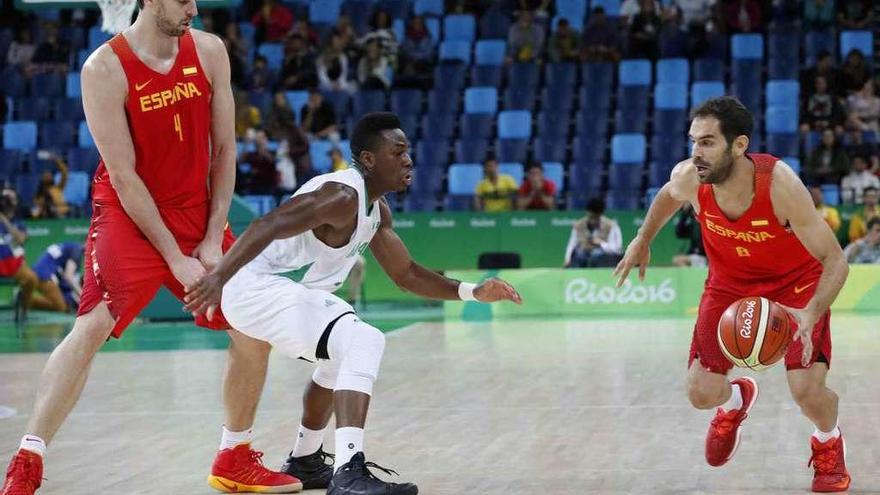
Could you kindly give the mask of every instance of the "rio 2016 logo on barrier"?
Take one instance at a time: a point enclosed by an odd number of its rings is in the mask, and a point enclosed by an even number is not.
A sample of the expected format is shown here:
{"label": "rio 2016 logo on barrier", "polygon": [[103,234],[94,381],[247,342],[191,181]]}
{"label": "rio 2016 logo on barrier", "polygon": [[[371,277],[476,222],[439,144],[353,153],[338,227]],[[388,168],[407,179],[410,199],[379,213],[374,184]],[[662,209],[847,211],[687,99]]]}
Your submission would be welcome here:
{"label": "rio 2016 logo on barrier", "polygon": [[584,278],[575,278],[568,282],[565,292],[565,303],[570,304],[637,304],[658,303],[669,304],[677,299],[677,294],[672,285],[672,279],[665,279],[657,285],[635,285],[627,280],[620,289],[612,285],[601,286]]}

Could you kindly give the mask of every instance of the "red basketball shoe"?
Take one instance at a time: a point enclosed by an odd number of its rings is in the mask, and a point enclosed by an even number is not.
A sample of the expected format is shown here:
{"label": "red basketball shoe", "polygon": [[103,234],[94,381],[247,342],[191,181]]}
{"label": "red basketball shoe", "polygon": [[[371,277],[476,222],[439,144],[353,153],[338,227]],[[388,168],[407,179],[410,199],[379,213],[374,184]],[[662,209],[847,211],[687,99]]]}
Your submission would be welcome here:
{"label": "red basketball shoe", "polygon": [[33,495],[37,489],[41,486],[43,467],[42,458],[39,454],[26,450],[19,450],[13,457],[7,470],[5,483],[0,491],[0,495]]}
{"label": "red basketball shoe", "polygon": [[708,431],[705,448],[705,457],[709,465],[717,467],[723,465],[732,458],[738,446],[740,439],[740,425],[748,416],[749,411],[757,399],[758,389],[754,379],[747,377],[736,378],[730,383],[739,385],[742,398],[742,407],[726,412],[718,408]]}
{"label": "red basketball shoe", "polygon": [[811,437],[812,455],[808,464],[814,468],[814,476],[812,486],[813,492],[839,492],[846,491],[850,485],[851,479],[845,464],[845,443],[842,434],[837,438],[831,439],[826,442],[820,442],[816,437]]}
{"label": "red basketball shoe", "polygon": [[268,469],[263,465],[261,459],[263,453],[251,449],[249,444],[240,444],[233,448],[219,451],[213,464],[211,474],[208,478],[208,484],[219,491],[227,493],[294,493],[302,490],[302,484],[299,479],[287,474],[275,472]]}

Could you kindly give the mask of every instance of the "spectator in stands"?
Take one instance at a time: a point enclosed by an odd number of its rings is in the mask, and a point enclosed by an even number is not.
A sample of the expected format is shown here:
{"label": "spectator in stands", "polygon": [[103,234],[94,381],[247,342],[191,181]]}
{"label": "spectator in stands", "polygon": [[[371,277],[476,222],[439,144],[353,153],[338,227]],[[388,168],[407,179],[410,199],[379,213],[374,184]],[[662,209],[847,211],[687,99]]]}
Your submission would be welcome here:
{"label": "spectator in stands", "polygon": [[873,14],[874,8],[873,2],[866,0],[838,0],[837,9],[837,20],[840,28],[850,30],[868,30],[873,24],[874,18]]}
{"label": "spectator in stands", "polygon": [[843,94],[846,95],[861,90],[872,75],[865,61],[864,53],[857,49],[853,49],[848,53],[844,64],[841,69],[841,83]]}
{"label": "spectator in stands", "polygon": [[868,79],[864,84],[860,90],[850,95],[847,99],[850,123],[853,127],[865,132],[873,132],[875,135],[875,140],[880,137],[880,100],[875,93],[873,79]]}
{"label": "spectator in stands", "polygon": [[862,198],[864,206],[853,214],[850,220],[848,235],[850,243],[865,236],[867,232],[867,222],[876,218],[880,218],[880,206],[878,206],[878,188],[869,187],[864,189]]}
{"label": "spectator in stands", "polygon": [[388,62],[392,66],[396,66],[396,60],[399,43],[392,28],[391,18],[387,11],[379,9],[374,12],[370,25],[372,29],[357,42],[365,52],[369,52],[369,46],[371,42],[377,42],[380,53]]}
{"label": "spectator in stands", "polygon": [[805,0],[804,5],[803,27],[805,31],[818,31],[827,29],[833,26],[835,18],[835,11],[834,0]]}
{"label": "spectator in stands", "polygon": [[64,197],[64,189],[66,185],[68,177],[68,168],[65,162],[56,154],[52,153],[49,158],[55,165],[58,169],[60,177],[57,183],[52,172],[47,170],[42,172],[37,190],[33,200],[31,215],[34,218],[64,218],[68,215],[70,208]]}
{"label": "spectator in stands", "polygon": [[285,6],[279,4],[277,0],[263,0],[260,9],[252,16],[251,23],[256,27],[255,36],[256,43],[271,42],[279,42],[285,38],[293,26],[294,22],[294,17],[291,11]]}
{"label": "spectator in stands", "polygon": [[258,108],[250,104],[248,97],[248,93],[242,90],[234,90],[235,118],[235,128],[236,136],[239,140],[245,137],[249,129],[258,128],[261,124],[261,115]]}
{"label": "spectator in stands", "polygon": [[583,47],[581,55],[581,60],[585,62],[616,62],[620,59],[618,27],[615,23],[610,22],[605,15],[604,9],[600,6],[593,8],[592,12],[585,28],[583,38]]}
{"label": "spectator in stands", "polygon": [[802,134],[806,134],[811,131],[816,131],[820,132],[827,128],[832,129],[838,136],[843,134],[846,120],[846,112],[837,97],[829,92],[827,82],[824,76],[816,76],[814,83],[815,90],[806,98],[802,112],[803,118],[800,129]]}
{"label": "spectator in stands", "polygon": [[389,59],[381,50],[379,40],[375,39],[366,44],[366,54],[360,59],[358,67],[358,80],[361,88],[368,90],[386,90],[390,88],[391,84],[391,63]]}
{"label": "spectator in stands", "polygon": [[305,39],[299,34],[291,34],[285,43],[285,54],[281,78],[283,88],[289,90],[301,90],[317,86],[318,82],[315,59],[310,51]]}
{"label": "spectator in stands", "polygon": [[411,19],[406,28],[405,35],[399,54],[399,70],[396,78],[398,86],[417,87],[427,88],[431,80],[435,57],[435,45],[422,16],[416,16]]}
{"label": "spectator in stands", "polygon": [[538,162],[532,162],[527,169],[527,175],[519,189],[517,200],[517,209],[522,210],[549,210],[554,209],[555,203],[555,196],[557,189],[554,182],[544,177],[542,165]]}
{"label": "spectator in stands", "polygon": [[880,170],[880,156],[878,156],[878,145],[874,142],[866,142],[863,133],[860,128],[850,127],[847,132],[845,150],[849,156],[854,156],[859,155],[868,157],[869,165],[869,170],[876,173]]}
{"label": "spectator in stands", "polygon": [[514,179],[510,175],[504,174],[500,174],[498,170],[498,162],[494,156],[488,156],[483,164],[484,177],[478,184],[475,191],[475,210],[489,212],[509,211],[513,210],[513,198],[517,195],[518,187]]}
{"label": "spectator in stands", "polygon": [[332,30],[332,34],[337,35],[341,38],[345,53],[350,61],[354,62],[359,54],[360,50],[357,44],[357,37],[349,17],[343,14],[338,17],[336,24]]}
{"label": "spectator in stands", "polygon": [[875,264],[880,263],[880,218],[873,218],[868,222],[866,236],[851,243],[845,248],[844,253],[848,262],[852,264],[859,264],[866,263]]}
{"label": "spectator in stands", "polygon": [[[622,21],[627,25],[631,25],[634,17],[636,15],[641,11],[641,5],[643,0],[624,0],[621,4],[619,14]],[[659,13],[663,13],[661,4],[656,0],[652,0],[654,11]]]}
{"label": "spectator in stands", "polygon": [[835,234],[838,232],[841,226],[841,221],[839,213],[836,208],[824,204],[824,195],[820,184],[813,184],[808,188],[817,211]]}
{"label": "spectator in stands", "polygon": [[49,71],[61,73],[66,73],[68,69],[70,54],[69,46],[65,43],[61,42],[58,37],[58,27],[54,22],[45,23],[44,29],[45,33],[45,39],[38,47],[35,52],[32,61],[36,71]]}
{"label": "spectator in stands", "polygon": [[336,34],[332,34],[328,45],[318,59],[317,64],[317,72],[320,88],[322,91],[343,91],[350,94],[356,91],[357,87],[349,78],[349,59],[345,52],[345,47],[342,37]]}
{"label": "spectator in stands", "polygon": [[6,54],[6,64],[10,66],[16,66],[24,70],[29,69],[31,62],[36,51],[36,45],[32,42],[30,26],[20,28],[17,32],[16,37],[11,43]]}
{"label": "spectator in stands", "polygon": [[300,19],[295,22],[293,27],[290,32],[290,34],[299,34],[305,40],[309,50],[312,50],[318,47],[320,43],[320,37],[315,29],[311,25],[308,19]]}
{"label": "spectator in stands", "polygon": [[246,83],[245,77],[246,65],[250,48],[249,43],[241,35],[238,24],[230,21],[226,23],[225,30],[225,34],[223,38],[227,49],[227,54],[230,60],[231,80],[234,87],[243,87]]}
{"label": "spectator in stands", "polygon": [[848,172],[850,165],[848,156],[837,139],[832,129],[825,129],[822,133],[822,139],[820,145],[812,152],[808,158],[804,168],[804,175],[807,180],[816,181],[823,183],[838,183],[842,175]]}
{"label": "spectator in stands", "polygon": [[662,27],[662,22],[658,11],[654,9],[654,0],[641,0],[641,7],[638,13],[633,16],[629,29],[628,51],[631,58],[645,58],[653,60],[657,60],[659,53],[659,48],[658,44],[660,32]]}
{"label": "spectator in stands", "polygon": [[348,164],[345,160],[341,150],[337,147],[334,146],[328,153],[330,157],[331,161],[331,170],[334,172],[344,170],[349,168]]}
{"label": "spectator in stands", "polygon": [[290,134],[297,126],[295,114],[288,101],[284,92],[279,91],[274,94],[273,102],[267,113],[263,121],[263,126],[269,138],[276,141],[280,141],[285,139],[289,139]]}
{"label": "spectator in stands", "polygon": [[528,10],[521,10],[518,15],[518,19],[516,23],[512,24],[508,32],[506,63],[528,63],[539,62],[543,52],[544,36],[543,30],[534,21],[534,15],[532,11]]}
{"label": "spectator in stands", "polygon": [[763,30],[764,26],[764,14],[761,2],[757,0],[722,0],[721,5],[721,18],[724,19],[726,31],[730,33],[742,33],[759,32]]}
{"label": "spectator in stands", "polygon": [[880,189],[880,179],[868,169],[868,162],[867,157],[860,155],[856,155],[852,157],[852,171],[841,180],[841,188],[842,196],[846,202],[853,202],[861,205],[864,191],[868,188]]}
{"label": "spectator in stands", "polygon": [[15,302],[15,315],[16,321],[20,321],[30,304],[33,293],[37,283],[37,277],[25,262],[24,244],[27,238],[26,227],[17,215],[18,205],[18,194],[10,188],[4,188],[0,193],[0,277],[13,278],[18,284],[20,289]]}
{"label": "spectator in stands", "polygon": [[575,30],[570,27],[569,21],[565,18],[560,18],[557,24],[557,29],[551,36],[548,45],[548,53],[550,61],[558,63],[561,62],[579,62],[580,52],[581,35]]}
{"label": "spectator in stands", "polygon": [[340,136],[337,125],[337,118],[335,110],[332,104],[324,99],[323,95],[317,89],[313,88],[309,92],[308,102],[301,108],[301,125],[311,140],[318,139],[329,139],[335,142],[340,141]]}
{"label": "spectator in stands", "polygon": [[828,50],[822,50],[817,54],[816,65],[802,71],[799,80],[801,90],[805,99],[810,97],[816,87],[816,78],[820,76],[825,78],[828,92],[833,95],[837,96],[841,95],[840,78],[839,70],[835,67],[833,58],[831,54]]}
{"label": "spectator in stands", "polygon": [[707,260],[703,244],[700,226],[698,221],[694,214],[692,205],[687,201],[679,212],[679,216],[675,228],[675,234],[677,238],[689,240],[688,247],[684,254],[678,254],[673,257],[673,265],[678,266],[707,267]]}
{"label": "spectator in stands", "polygon": [[622,235],[618,222],[604,215],[606,204],[601,198],[592,198],[587,205],[587,214],[574,223],[565,253],[565,267],[607,267],[614,266],[619,262],[622,252]]}
{"label": "spectator in stands", "polygon": [[253,65],[247,78],[246,87],[249,91],[255,92],[268,91],[274,86],[274,73],[268,66],[267,59],[261,55],[256,55]]}
{"label": "spectator in stands", "polygon": [[241,175],[238,181],[240,191],[249,194],[266,194],[271,195],[275,193],[278,182],[278,177],[275,154],[269,148],[268,136],[264,130],[252,130],[249,134],[246,142],[253,145],[253,149],[243,154],[240,159],[240,163],[251,165],[246,173]]}

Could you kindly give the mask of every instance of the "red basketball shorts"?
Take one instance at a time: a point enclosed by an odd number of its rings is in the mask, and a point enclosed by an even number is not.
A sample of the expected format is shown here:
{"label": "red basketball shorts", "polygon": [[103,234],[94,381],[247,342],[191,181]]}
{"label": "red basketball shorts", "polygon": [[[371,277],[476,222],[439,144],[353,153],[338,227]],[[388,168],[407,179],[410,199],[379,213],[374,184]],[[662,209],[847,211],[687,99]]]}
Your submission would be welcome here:
{"label": "red basketball shorts", "polygon": [[[734,365],[722,354],[717,337],[717,325],[723,313],[731,303],[748,295],[763,296],[773,301],[797,308],[806,306],[814,291],[801,292],[801,297],[795,296],[794,287],[788,286],[782,289],[775,287],[771,289],[755,286],[754,288],[728,291],[706,288],[700,302],[698,315],[691,344],[688,367],[692,365],[694,360],[698,359],[704,368],[713,373],[726,374]],[[830,309],[818,319],[812,333],[813,353],[810,360],[811,364],[819,360],[826,363],[830,368],[832,347],[830,331]],[[784,359],[787,370],[804,368],[801,361],[804,346],[798,339],[789,345]]]}
{"label": "red basketball shorts", "polygon": [[[101,300],[105,302],[115,322],[111,335],[118,338],[132,321],[150,302],[163,285],[182,301],[185,294],[184,288],[177,280],[160,254],[120,206],[95,206],[84,253],[84,266],[83,287],[78,315],[88,314]],[[183,254],[189,255],[203,239],[208,221],[209,204],[198,207],[185,209],[160,209],[160,215],[175,238]],[[196,317],[195,324],[214,330],[226,330],[229,326],[219,309],[210,322],[205,316]],[[227,225],[222,244],[223,253],[230,248],[235,239]]]}

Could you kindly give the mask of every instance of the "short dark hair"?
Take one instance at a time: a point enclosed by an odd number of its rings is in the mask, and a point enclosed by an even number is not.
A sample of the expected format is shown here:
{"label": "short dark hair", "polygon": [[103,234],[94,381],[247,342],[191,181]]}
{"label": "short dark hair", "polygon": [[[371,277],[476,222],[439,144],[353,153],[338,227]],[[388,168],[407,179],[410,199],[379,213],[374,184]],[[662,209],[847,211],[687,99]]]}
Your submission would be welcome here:
{"label": "short dark hair", "polygon": [[599,214],[601,215],[605,211],[606,207],[606,203],[604,199],[600,197],[594,197],[588,201],[586,208],[587,211]]}
{"label": "short dark hair", "polygon": [[863,194],[871,191],[876,192],[878,191],[878,188],[873,186],[869,186],[863,189]]}
{"label": "short dark hair", "polygon": [[352,132],[350,144],[353,160],[358,160],[362,151],[369,151],[374,152],[381,136],[381,132],[385,130],[391,130],[401,128],[401,123],[398,117],[394,113],[388,112],[375,112],[365,114],[359,119]]}
{"label": "short dark hair", "polygon": [[719,122],[720,130],[730,147],[737,136],[742,135],[751,138],[754,127],[753,117],[746,107],[735,97],[729,96],[723,96],[708,99],[691,112],[691,120],[701,117],[715,117]]}
{"label": "short dark hair", "polygon": [[880,225],[880,218],[874,217],[867,221],[866,228],[869,231],[873,229],[875,225]]}
{"label": "short dark hair", "polygon": [[541,162],[537,161],[531,161],[533,162],[529,162],[526,168],[526,172],[527,172],[533,169],[539,169],[543,171],[543,166]]}

